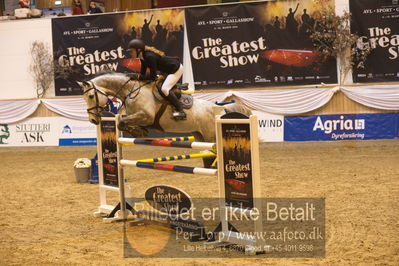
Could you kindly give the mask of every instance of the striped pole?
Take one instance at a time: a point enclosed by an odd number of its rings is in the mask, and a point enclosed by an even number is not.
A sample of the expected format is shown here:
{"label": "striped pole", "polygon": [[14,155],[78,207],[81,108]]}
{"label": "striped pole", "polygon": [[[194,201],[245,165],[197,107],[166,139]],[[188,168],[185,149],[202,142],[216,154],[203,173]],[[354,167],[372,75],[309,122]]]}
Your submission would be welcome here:
{"label": "striped pole", "polygon": [[[178,137],[164,138],[160,138],[156,140],[160,140],[177,141],[193,141],[195,140],[194,136],[185,136],[183,137]],[[122,144],[125,146],[136,146],[136,144]],[[154,139],[150,139],[148,140],[152,140]]]}
{"label": "striped pole", "polygon": [[195,140],[194,136],[186,136],[184,137],[180,137],[164,138],[159,139],[161,140],[176,141],[193,141]]}
{"label": "striped pole", "polygon": [[157,170],[172,171],[176,172],[187,173],[203,175],[217,175],[217,169],[203,168],[191,167],[183,166],[171,165],[156,163],[139,162],[137,161],[126,160],[122,159],[124,160],[120,160],[120,165],[125,166],[135,166],[141,168],[145,168]]}
{"label": "striped pole", "polygon": [[147,159],[142,159],[136,161],[140,162],[143,162],[152,163],[164,161],[181,160],[186,159],[203,158],[212,157],[216,157],[216,154],[212,152],[208,152],[204,153],[201,153],[184,155],[180,155],[164,157],[151,158]]}
{"label": "striped pole", "polygon": [[119,144],[125,145],[128,144],[147,145],[156,146],[173,147],[186,148],[201,149],[216,150],[216,145],[215,143],[203,142],[181,141],[176,141],[162,140],[156,139],[152,140],[148,139],[126,138],[119,138],[118,140]]}

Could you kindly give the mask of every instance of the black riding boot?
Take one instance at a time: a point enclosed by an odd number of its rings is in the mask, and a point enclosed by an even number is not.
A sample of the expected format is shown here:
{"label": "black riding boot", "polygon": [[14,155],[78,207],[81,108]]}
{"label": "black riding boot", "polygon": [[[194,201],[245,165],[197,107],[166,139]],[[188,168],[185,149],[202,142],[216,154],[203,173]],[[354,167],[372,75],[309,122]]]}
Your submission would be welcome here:
{"label": "black riding boot", "polygon": [[172,114],[173,118],[177,120],[182,120],[186,119],[186,115],[184,111],[181,103],[173,91],[170,91],[169,96],[168,94],[167,98],[169,101],[175,108],[174,112]]}

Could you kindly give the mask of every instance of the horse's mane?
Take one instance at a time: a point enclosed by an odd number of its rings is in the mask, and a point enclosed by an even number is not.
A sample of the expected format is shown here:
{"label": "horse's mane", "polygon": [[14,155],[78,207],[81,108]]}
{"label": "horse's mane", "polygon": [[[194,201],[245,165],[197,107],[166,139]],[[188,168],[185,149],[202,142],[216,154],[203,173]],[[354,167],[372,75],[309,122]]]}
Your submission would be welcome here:
{"label": "horse's mane", "polygon": [[97,72],[92,79],[102,76],[107,75],[122,76],[131,78],[133,80],[137,80],[138,82],[139,78],[138,80],[139,75],[138,74],[136,79],[133,75],[132,76],[128,74],[133,74],[134,73],[118,72],[111,70],[102,70],[98,72]]}
{"label": "horse's mane", "polygon": [[123,75],[124,76],[128,76],[129,73],[118,72],[111,70],[100,70],[99,72],[95,73],[93,78],[92,79],[102,76],[107,75],[112,75],[119,76]]}
{"label": "horse's mane", "polygon": [[90,80],[95,81],[100,83],[98,85],[109,88],[112,87],[117,88],[121,86],[122,85],[126,85],[126,83],[130,78],[130,80],[135,82],[139,82],[140,85],[144,83],[146,81],[142,81],[134,78],[132,79],[129,73],[116,72],[115,71],[107,70],[102,70],[98,72],[97,72],[93,78]]}
{"label": "horse's mane", "polygon": [[93,78],[107,74],[113,74],[118,73],[122,74],[123,73],[112,71],[114,70],[100,70],[99,72],[95,73],[95,74]]}

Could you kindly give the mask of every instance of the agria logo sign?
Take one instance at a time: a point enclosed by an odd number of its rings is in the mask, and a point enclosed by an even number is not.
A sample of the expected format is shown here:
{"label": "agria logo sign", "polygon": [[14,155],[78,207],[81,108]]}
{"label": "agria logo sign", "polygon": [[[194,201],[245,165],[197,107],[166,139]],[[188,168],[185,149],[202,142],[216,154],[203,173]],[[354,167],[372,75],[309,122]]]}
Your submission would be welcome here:
{"label": "agria logo sign", "polygon": [[341,115],[335,119],[327,119],[323,121],[322,118],[318,116],[313,126],[313,132],[319,131],[323,132],[333,140],[356,139],[365,139],[365,133],[366,126],[365,119],[353,119],[343,116],[345,115]]}
{"label": "agria logo sign", "polygon": [[10,135],[9,128],[7,124],[0,124],[0,144],[8,144],[4,141],[7,139],[8,139]]}
{"label": "agria logo sign", "polygon": [[365,120],[363,119],[347,119],[342,115],[337,119],[328,119],[323,122],[320,116],[318,116],[315,123],[313,127],[313,131],[315,131],[319,130],[324,131],[325,134],[329,134],[335,131],[343,131],[364,130],[365,128]]}

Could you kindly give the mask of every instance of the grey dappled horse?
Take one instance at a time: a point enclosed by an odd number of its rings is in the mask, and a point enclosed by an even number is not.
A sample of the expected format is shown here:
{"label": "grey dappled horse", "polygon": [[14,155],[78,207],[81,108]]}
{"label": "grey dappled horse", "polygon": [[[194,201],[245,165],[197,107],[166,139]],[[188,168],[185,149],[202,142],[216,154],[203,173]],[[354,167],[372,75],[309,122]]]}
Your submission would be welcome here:
{"label": "grey dappled horse", "polygon": [[[190,109],[186,109],[187,119],[175,121],[172,117],[173,107],[157,97],[156,86],[155,82],[147,81],[130,80],[131,76],[121,73],[113,72],[98,76],[88,81],[77,82],[83,89],[83,95],[86,102],[90,122],[94,124],[98,124],[100,120],[100,114],[107,101],[109,95],[118,98],[123,102],[126,112],[126,116],[122,118],[118,126],[120,130],[126,131],[136,137],[141,137],[145,136],[147,132],[134,127],[154,128],[166,132],[191,133],[198,141],[215,142],[216,138],[215,133],[215,112],[213,108],[214,104],[205,100],[197,99],[193,99],[193,104]],[[249,109],[242,105],[235,103],[224,106],[226,112],[239,112],[248,115],[251,113]]]}

